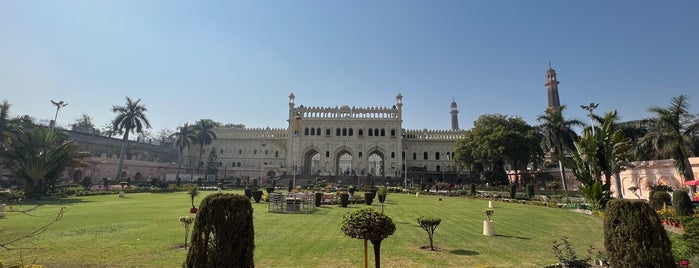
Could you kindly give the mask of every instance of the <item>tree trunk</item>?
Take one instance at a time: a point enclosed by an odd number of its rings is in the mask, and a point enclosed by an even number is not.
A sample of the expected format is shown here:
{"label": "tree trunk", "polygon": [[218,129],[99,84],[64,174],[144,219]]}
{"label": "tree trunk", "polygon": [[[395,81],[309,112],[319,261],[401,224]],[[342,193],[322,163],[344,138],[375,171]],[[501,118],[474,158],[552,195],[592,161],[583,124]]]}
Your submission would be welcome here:
{"label": "tree trunk", "polygon": [[368,268],[368,244],[367,239],[364,239],[364,268]]}
{"label": "tree trunk", "polygon": [[617,170],[614,175],[615,185],[616,185],[615,190],[616,190],[615,197],[616,198],[620,199],[623,198],[622,190],[623,191],[621,184],[620,174]]}
{"label": "tree trunk", "polygon": [[180,176],[181,163],[182,157],[182,150],[179,151],[178,160],[178,165],[176,173],[176,175],[175,179],[177,180]]}
{"label": "tree trunk", "polygon": [[371,241],[373,245],[375,261],[375,266],[376,268],[380,268],[380,247],[382,240],[371,240]]}
{"label": "tree trunk", "polygon": [[201,174],[203,167],[203,162],[202,164],[201,160],[203,153],[203,144],[201,144],[200,147],[198,160],[197,165],[197,174]]}
{"label": "tree trunk", "polygon": [[432,230],[428,231],[428,232],[430,243],[430,250],[433,251],[435,250],[433,246],[433,234],[434,230]]}
{"label": "tree trunk", "polygon": [[126,152],[127,142],[128,142],[128,138],[130,131],[130,129],[126,129],[122,142],[122,144],[120,152],[118,165],[117,170],[115,176],[115,180],[118,180],[122,171],[124,159],[124,156]]}
{"label": "tree trunk", "polygon": [[[695,180],[695,179],[692,167],[690,161],[689,163],[689,158],[684,158],[683,161],[685,166],[686,174],[680,174],[685,177],[685,181],[690,181]],[[696,192],[696,186],[690,186],[689,188],[689,192],[690,198],[693,198]]]}
{"label": "tree trunk", "polygon": [[561,160],[559,160],[559,168],[561,176],[563,190],[566,191],[567,191],[566,179],[565,170],[564,166],[563,165]]}

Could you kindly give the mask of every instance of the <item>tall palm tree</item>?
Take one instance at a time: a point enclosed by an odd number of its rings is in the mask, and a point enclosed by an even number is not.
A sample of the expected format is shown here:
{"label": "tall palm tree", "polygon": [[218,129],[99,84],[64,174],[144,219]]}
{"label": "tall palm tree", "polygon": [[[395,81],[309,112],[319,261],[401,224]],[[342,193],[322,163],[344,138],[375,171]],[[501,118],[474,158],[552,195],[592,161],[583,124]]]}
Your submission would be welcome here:
{"label": "tall palm tree", "polygon": [[188,149],[193,142],[194,138],[194,131],[190,128],[188,122],[183,126],[178,128],[178,132],[177,132],[172,135],[174,139],[173,142],[174,147],[179,151],[177,172],[176,175],[176,179],[178,179],[180,175],[182,156],[184,149]]}
{"label": "tall palm tree", "polygon": [[195,123],[192,127],[194,134],[194,143],[199,145],[199,155],[197,163],[197,172],[201,173],[203,166],[203,162],[201,161],[204,151],[204,146],[211,144],[217,137],[213,130],[214,128],[219,126],[219,124],[210,119],[201,119]]}
{"label": "tall palm tree", "polygon": [[113,130],[123,133],[122,144],[120,152],[118,165],[115,178],[120,178],[123,166],[124,157],[126,150],[129,135],[131,132],[142,133],[144,128],[150,128],[151,126],[145,115],[147,111],[146,107],[140,103],[140,99],[134,101],[129,97],[127,95],[126,100],[127,101],[125,106],[113,106],[112,111],[117,114],[112,123]]}
{"label": "tall palm tree", "polygon": [[63,173],[66,167],[76,166],[80,164],[80,160],[88,155],[88,153],[78,152],[78,145],[68,138],[66,134],[59,130],[51,128],[41,127],[34,127],[25,131],[9,140],[2,151],[0,149],[0,158],[4,159],[4,164],[12,173],[17,178],[26,182],[25,193],[29,196],[43,195],[52,190],[57,180]]}
{"label": "tall palm tree", "polygon": [[558,109],[547,109],[543,115],[539,115],[536,120],[540,122],[539,128],[544,137],[542,145],[546,151],[551,151],[559,160],[559,167],[561,175],[563,190],[567,190],[565,171],[565,168],[561,160],[561,158],[565,157],[565,151],[572,148],[577,135],[571,128],[575,126],[584,126],[584,123],[578,120],[566,120],[563,116],[563,111],[566,107],[562,106]]}
{"label": "tall palm tree", "polygon": [[[689,157],[693,156],[693,148],[697,134],[699,134],[699,123],[696,119],[696,116],[689,113],[689,108],[688,97],[683,94],[677,97],[673,97],[668,107],[664,108],[657,106],[653,106],[648,109],[655,116],[651,119],[651,127],[648,133],[643,137],[642,142],[654,148],[659,157],[668,157],[674,159],[675,166],[678,171],[685,181],[691,181],[695,179],[691,165],[689,161]],[[695,190],[692,186],[690,192],[693,194]]]}

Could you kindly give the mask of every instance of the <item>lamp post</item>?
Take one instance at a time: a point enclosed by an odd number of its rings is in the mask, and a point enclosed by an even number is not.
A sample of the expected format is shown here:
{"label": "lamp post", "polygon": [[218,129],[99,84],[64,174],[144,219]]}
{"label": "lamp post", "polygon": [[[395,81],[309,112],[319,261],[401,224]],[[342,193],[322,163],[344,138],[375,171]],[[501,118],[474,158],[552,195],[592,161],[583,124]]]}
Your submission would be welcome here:
{"label": "lamp post", "polygon": [[597,108],[599,104],[597,103],[591,103],[588,105],[581,105],[580,107],[585,110],[589,112],[589,114],[591,122],[592,131],[593,137],[595,134],[595,128],[593,115],[593,111]]}
{"label": "lamp post", "polygon": [[296,136],[297,138],[300,131],[300,123],[301,117],[299,112],[296,112],[294,118],[295,122],[294,129],[294,134],[295,135],[290,138],[292,139],[291,143],[292,143],[291,153],[293,169],[293,175],[292,188],[296,189],[295,188],[296,174],[296,167],[297,169],[296,160],[294,146],[294,136]]}
{"label": "lamp post", "polygon": [[264,168],[264,160],[265,150],[266,144],[261,144],[262,148],[262,153],[261,151],[262,157],[260,173],[260,180],[259,182],[261,185],[263,176]]}
{"label": "lamp post", "polygon": [[69,104],[63,101],[56,102],[52,100],[51,99],[51,103],[55,106],[56,106],[56,111],[54,119],[50,124],[50,127],[55,127],[58,113],[61,108],[66,106]]}
{"label": "lamp post", "polygon": [[407,149],[409,148],[405,147],[404,150],[403,158],[404,162],[404,189],[407,190]]}

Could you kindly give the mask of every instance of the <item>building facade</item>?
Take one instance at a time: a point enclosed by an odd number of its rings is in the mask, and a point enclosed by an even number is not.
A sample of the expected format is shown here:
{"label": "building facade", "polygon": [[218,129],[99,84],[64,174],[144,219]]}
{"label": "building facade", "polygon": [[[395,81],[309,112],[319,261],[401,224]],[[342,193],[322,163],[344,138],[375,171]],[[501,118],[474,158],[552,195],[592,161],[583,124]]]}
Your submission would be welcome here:
{"label": "building facade", "polygon": [[286,128],[218,128],[214,130],[217,137],[206,149],[200,162],[197,148],[191,147],[184,155],[184,164],[190,168],[205,165],[209,154],[215,149],[218,162],[218,177],[236,177],[267,178],[283,176],[307,180],[318,178],[331,179],[356,179],[362,181],[368,178],[390,180],[397,185],[403,185],[407,180],[424,179],[454,178],[458,173],[452,158],[456,141],[463,136],[464,131],[458,129],[456,102],[452,102],[450,111],[452,130],[407,130],[403,128],[402,112],[403,106],[402,96],[398,93],[393,104],[385,107],[351,107],[347,105],[332,107],[316,107],[295,104],[295,96],[292,92],[289,98]]}

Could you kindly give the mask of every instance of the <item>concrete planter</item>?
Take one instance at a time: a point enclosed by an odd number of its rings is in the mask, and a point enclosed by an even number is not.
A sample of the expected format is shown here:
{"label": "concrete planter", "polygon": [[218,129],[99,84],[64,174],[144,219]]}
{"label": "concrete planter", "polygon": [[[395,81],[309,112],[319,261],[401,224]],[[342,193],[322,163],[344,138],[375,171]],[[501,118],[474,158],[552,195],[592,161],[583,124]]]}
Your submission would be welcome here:
{"label": "concrete planter", "polygon": [[494,226],[494,222],[486,220],[484,220],[483,229],[483,235],[489,236],[493,236],[495,235]]}
{"label": "concrete planter", "polygon": [[125,193],[123,190],[119,192],[119,198],[125,198]]}
{"label": "concrete planter", "polygon": [[490,200],[488,202],[488,208],[493,208],[493,202],[494,201]]}

